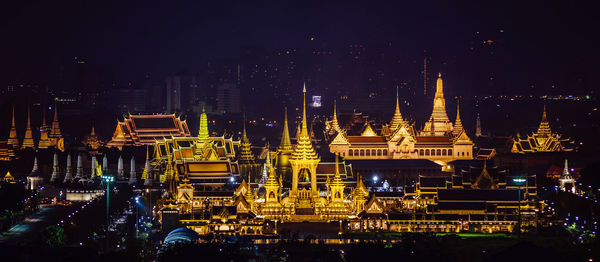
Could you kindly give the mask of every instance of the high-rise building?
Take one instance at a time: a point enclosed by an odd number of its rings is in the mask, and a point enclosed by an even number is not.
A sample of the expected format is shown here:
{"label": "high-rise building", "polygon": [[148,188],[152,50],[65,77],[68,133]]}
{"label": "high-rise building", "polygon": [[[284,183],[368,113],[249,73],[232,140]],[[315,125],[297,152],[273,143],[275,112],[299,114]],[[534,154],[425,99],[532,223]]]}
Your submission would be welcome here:
{"label": "high-rise building", "polygon": [[224,114],[232,114],[241,113],[241,103],[240,89],[235,86],[237,85],[231,84],[223,84],[218,87],[217,92],[217,112]]}

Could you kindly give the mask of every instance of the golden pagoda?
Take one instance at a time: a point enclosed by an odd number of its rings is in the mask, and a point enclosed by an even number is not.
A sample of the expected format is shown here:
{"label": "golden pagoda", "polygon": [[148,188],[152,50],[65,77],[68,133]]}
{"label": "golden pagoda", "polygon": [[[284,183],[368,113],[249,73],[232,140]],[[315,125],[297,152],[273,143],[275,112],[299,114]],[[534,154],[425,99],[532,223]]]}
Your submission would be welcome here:
{"label": "golden pagoda", "polygon": [[52,146],[57,146],[58,148],[61,138],[62,140],[62,136],[60,128],[60,124],[58,118],[58,112],[57,103],[55,103],[54,117],[52,123],[52,125],[49,137]]}
{"label": "golden pagoda", "polygon": [[22,143],[21,148],[21,149],[32,148],[33,150],[34,146],[35,148],[33,139],[32,134],[30,119],[30,111],[28,106],[27,125],[25,133],[25,136]]}
{"label": "golden pagoda", "polygon": [[19,141],[17,136],[17,132],[15,122],[15,108],[13,104],[12,116],[12,120],[10,132],[8,142],[8,144],[12,146],[13,149],[18,149],[19,147]]}
{"label": "golden pagoda", "polygon": [[38,142],[38,148],[41,149],[46,149],[50,147],[51,143],[49,137],[49,129],[47,125],[46,124],[45,110],[42,110],[42,124],[40,127],[40,139]]}
{"label": "golden pagoda", "polygon": [[397,130],[401,127],[407,125],[407,124],[403,118],[401,112],[400,113],[399,98],[398,87],[396,87],[396,106],[394,114],[392,119],[390,123],[390,131],[393,132]]}
{"label": "golden pagoda", "polygon": [[514,139],[513,145],[511,151],[513,153],[524,153],[547,152],[574,151],[574,143],[569,139],[562,138],[560,134],[552,133],[548,119],[547,120],[546,106],[544,105],[542,117],[541,121],[537,130],[538,131],[522,138],[518,133]]}
{"label": "golden pagoda", "polygon": [[372,137],[377,136],[377,133],[374,131],[369,123],[367,123],[365,129],[364,127],[364,131],[361,134],[361,136]]}
{"label": "golden pagoda", "polygon": [[437,89],[433,103],[432,113],[421,132],[415,131],[414,124],[410,124],[401,116],[398,89],[396,91],[396,107],[391,122],[387,125],[383,125],[380,132],[373,129],[371,125],[367,122],[361,135],[349,135],[344,132],[338,133],[329,143],[329,152],[338,153],[343,159],[427,159],[442,165],[457,159],[473,159],[472,149],[473,144],[462,125],[459,112],[457,112],[456,127],[449,120],[446,112],[442,78],[440,72],[437,84]]}
{"label": "golden pagoda", "polygon": [[7,172],[3,179],[5,182],[12,183],[12,184],[16,183],[15,179],[14,178],[10,173],[11,172]]}
{"label": "golden pagoda", "polygon": [[310,181],[310,192],[312,197],[318,197],[316,182],[316,169],[320,159],[314,149],[308,133],[306,114],[306,87],[304,84],[303,93],[303,113],[301,130],[298,139],[298,141],[290,158],[290,162],[292,167],[292,189],[290,193],[290,197],[298,197],[298,187],[301,179],[300,175],[305,175]]}
{"label": "golden pagoda", "polygon": [[421,135],[428,136],[443,136],[452,131],[453,129],[452,124],[449,119],[446,112],[445,104],[445,100],[443,90],[443,81],[441,77],[441,73],[439,73],[436,85],[436,89],[432,113],[429,119],[425,124]]}
{"label": "golden pagoda", "polygon": [[277,149],[277,153],[276,166],[278,175],[283,178],[287,181],[291,174],[291,165],[289,159],[293,151],[288,127],[287,106],[284,109],[284,121],[282,135],[280,144]]}
{"label": "golden pagoda", "polygon": [[200,117],[200,123],[198,137],[200,143],[202,143],[208,140],[209,136],[208,122],[207,117],[205,110],[204,106]]}
{"label": "golden pagoda", "polygon": [[96,135],[94,126],[92,125],[91,133],[81,142],[88,147],[93,150],[96,150],[102,146],[103,146],[104,143],[100,140],[98,136]]}
{"label": "golden pagoda", "polygon": [[457,113],[455,123],[452,132],[455,137],[459,135],[460,135],[460,133],[464,131],[464,130],[460,117],[460,109],[458,101],[457,104]]}
{"label": "golden pagoda", "polygon": [[248,179],[248,183],[252,183],[258,173],[259,165],[256,161],[255,157],[251,150],[251,145],[246,132],[246,121],[244,116],[242,136],[240,147],[240,155],[238,159],[238,163],[240,170],[240,174],[244,179]]}

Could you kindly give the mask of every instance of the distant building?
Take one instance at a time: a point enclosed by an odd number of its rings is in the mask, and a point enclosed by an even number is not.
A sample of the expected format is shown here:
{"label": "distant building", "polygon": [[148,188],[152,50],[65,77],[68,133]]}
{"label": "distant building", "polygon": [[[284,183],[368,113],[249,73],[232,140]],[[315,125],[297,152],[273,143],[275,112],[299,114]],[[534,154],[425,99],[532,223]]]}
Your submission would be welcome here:
{"label": "distant building", "polygon": [[237,85],[231,84],[223,84],[218,87],[217,92],[217,111],[223,114],[232,114],[241,113],[241,100],[240,89],[235,86]]}
{"label": "distant building", "polygon": [[421,132],[415,131],[414,125],[409,124],[402,116],[399,107],[399,99],[397,94],[395,113],[389,125],[384,125],[379,135],[367,122],[360,136],[350,136],[339,126],[335,110],[333,119],[327,132],[332,131],[338,133],[329,144],[331,153],[339,153],[345,159],[428,159],[443,164],[456,159],[473,159],[473,143],[462,126],[458,108],[456,120],[454,124],[450,121],[446,112],[441,73],[438,78],[432,113]]}
{"label": "distant building", "polygon": [[513,145],[511,151],[513,153],[526,153],[547,152],[574,151],[574,143],[569,139],[562,138],[561,134],[552,133],[549,123],[547,119],[546,107],[544,107],[542,118],[537,131],[525,137],[521,137],[521,135],[517,133],[516,137],[513,140]]}
{"label": "distant building", "polygon": [[124,119],[124,121],[118,121],[114,132],[111,141],[107,143],[106,147],[114,147],[121,148],[125,146],[133,146],[154,145],[156,141],[161,141],[165,138],[169,138],[173,136],[182,137],[189,137],[190,133],[186,121],[180,119],[173,114],[167,115],[130,115]]}

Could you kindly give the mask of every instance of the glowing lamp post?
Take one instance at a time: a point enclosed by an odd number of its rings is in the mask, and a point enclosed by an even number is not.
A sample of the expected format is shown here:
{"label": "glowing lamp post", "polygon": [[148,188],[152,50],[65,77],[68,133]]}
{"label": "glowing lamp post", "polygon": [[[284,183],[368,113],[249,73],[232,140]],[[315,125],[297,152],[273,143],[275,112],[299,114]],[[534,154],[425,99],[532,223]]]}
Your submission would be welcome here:
{"label": "glowing lamp post", "polygon": [[138,237],[139,227],[138,222],[139,224],[139,210],[140,196],[135,196],[136,215],[136,222],[135,226],[136,230],[136,238]]}
{"label": "glowing lamp post", "polygon": [[106,246],[108,251],[109,244],[108,235],[109,235],[108,231],[109,227],[109,201],[110,183],[114,181],[114,177],[109,175],[105,175],[101,177],[103,178],[102,179],[106,184],[106,225]]}
{"label": "glowing lamp post", "polygon": [[517,178],[513,178],[513,182],[517,184],[518,186],[518,222],[517,227],[518,233],[521,233],[521,188],[522,184],[527,182],[526,178],[518,177]]}

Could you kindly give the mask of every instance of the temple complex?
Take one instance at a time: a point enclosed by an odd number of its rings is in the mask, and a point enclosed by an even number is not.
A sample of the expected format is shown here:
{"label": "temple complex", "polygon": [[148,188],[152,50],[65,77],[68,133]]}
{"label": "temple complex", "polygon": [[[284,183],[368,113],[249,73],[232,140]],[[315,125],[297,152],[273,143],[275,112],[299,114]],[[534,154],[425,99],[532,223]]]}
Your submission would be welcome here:
{"label": "temple complex", "polygon": [[[311,141],[307,121],[305,90],[303,100],[302,119],[295,146],[290,143],[286,111],[281,143],[275,152],[265,152],[263,183],[255,183],[256,178],[246,176],[252,171],[241,168],[242,162],[254,164],[260,161],[248,150],[250,144],[244,127],[241,141],[235,141],[220,137],[173,137],[156,142],[153,162],[155,173],[160,172],[160,182],[168,184],[168,189],[158,203],[156,211],[165,233],[182,225],[202,235],[211,233],[253,235],[277,234],[276,223],[316,222],[325,223],[333,221],[339,223],[340,231],[353,232],[380,230],[402,232],[513,232],[518,225],[517,210],[528,211],[523,217],[523,226],[535,226],[537,212],[541,206],[536,199],[536,187],[535,176],[525,178],[525,185],[515,185],[511,176],[496,167],[487,167],[486,163],[479,167],[457,168],[451,175],[443,174],[420,176],[415,186],[407,186],[400,190],[387,187],[369,189],[362,177],[353,174],[351,166],[338,159],[339,153],[335,153],[335,162],[322,162]],[[449,130],[442,135],[453,139],[455,147],[467,139],[458,114],[454,124],[445,121],[440,110],[435,110],[435,115],[430,119],[434,128],[414,137],[440,137],[436,130]],[[398,112],[391,123],[390,128],[410,130]],[[201,117],[201,134],[208,133],[203,125],[206,119]],[[285,180],[291,181],[287,186]]]}
{"label": "temple complex", "polygon": [[513,138],[513,145],[511,151],[513,153],[526,153],[547,152],[574,151],[574,143],[569,139],[564,138],[560,135],[552,132],[547,118],[546,107],[544,106],[542,118],[537,131],[524,137],[522,137],[518,132],[515,138]]}
{"label": "temple complex", "polygon": [[186,121],[181,119],[173,114],[167,115],[130,115],[124,119],[124,121],[118,121],[111,140],[107,143],[107,147],[113,147],[122,148],[126,146],[134,146],[153,145],[156,141],[161,140],[166,137],[189,137],[190,133]]}
{"label": "temple complex", "polygon": [[444,164],[453,160],[462,159],[473,159],[473,143],[467,134],[461,123],[459,108],[457,106],[457,114],[454,124],[449,120],[446,111],[441,74],[439,74],[437,84],[432,113],[420,132],[416,131],[414,125],[407,122],[402,116],[400,109],[398,91],[396,95],[396,108],[392,120],[377,133],[368,122],[359,136],[348,135],[345,130],[340,129],[337,117],[337,111],[334,107],[334,115],[327,131],[336,133],[329,145],[331,152],[339,154],[345,159],[351,160],[356,159],[428,159],[440,164]]}

